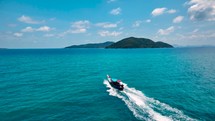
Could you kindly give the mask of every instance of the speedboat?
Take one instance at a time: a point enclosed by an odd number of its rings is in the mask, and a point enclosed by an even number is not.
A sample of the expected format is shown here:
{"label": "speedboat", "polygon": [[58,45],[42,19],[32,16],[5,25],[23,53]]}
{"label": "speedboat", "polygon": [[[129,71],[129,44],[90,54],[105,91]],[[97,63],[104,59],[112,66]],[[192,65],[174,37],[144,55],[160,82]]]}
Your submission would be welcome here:
{"label": "speedboat", "polygon": [[112,78],[108,75],[107,74],[107,79],[109,83],[112,87],[117,89],[121,91],[124,89],[124,85],[120,82],[122,81],[117,79]]}

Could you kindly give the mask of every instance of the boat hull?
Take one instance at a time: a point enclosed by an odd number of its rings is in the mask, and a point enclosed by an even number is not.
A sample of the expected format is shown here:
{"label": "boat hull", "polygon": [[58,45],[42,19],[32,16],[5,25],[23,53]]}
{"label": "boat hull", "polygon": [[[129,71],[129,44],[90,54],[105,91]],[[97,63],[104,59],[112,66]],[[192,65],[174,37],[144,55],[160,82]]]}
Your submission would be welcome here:
{"label": "boat hull", "polygon": [[124,88],[123,85],[116,85],[112,83],[114,82],[109,82],[109,83],[112,87],[121,91],[123,91]]}

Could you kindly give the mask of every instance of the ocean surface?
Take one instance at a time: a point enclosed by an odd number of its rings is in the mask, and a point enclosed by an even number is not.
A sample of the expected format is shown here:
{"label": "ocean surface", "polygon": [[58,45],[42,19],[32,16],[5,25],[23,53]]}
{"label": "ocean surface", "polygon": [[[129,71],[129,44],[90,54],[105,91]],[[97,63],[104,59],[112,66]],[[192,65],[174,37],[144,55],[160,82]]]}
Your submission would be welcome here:
{"label": "ocean surface", "polygon": [[[159,121],[178,120],[182,121],[193,120],[201,120],[210,121],[215,120],[215,48],[208,48],[185,48],[163,49],[4,49],[0,50],[0,121],[25,121],[40,120],[44,121],[48,120],[69,121],[136,121],[140,120],[153,121]],[[112,77],[120,79],[124,83],[125,87],[124,91],[119,91],[111,87],[106,80],[107,73]]]}

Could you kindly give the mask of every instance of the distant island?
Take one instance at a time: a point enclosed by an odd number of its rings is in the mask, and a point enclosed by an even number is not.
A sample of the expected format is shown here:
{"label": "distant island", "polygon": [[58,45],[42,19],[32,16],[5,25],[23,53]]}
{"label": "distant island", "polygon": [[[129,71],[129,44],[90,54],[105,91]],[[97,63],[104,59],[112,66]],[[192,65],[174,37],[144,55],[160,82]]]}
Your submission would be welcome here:
{"label": "distant island", "polygon": [[78,45],[74,45],[66,47],[64,48],[104,48],[114,43],[115,42],[105,42],[103,43],[93,43]]}
{"label": "distant island", "polygon": [[173,46],[169,44],[162,42],[155,42],[149,39],[145,38],[141,38],[129,37],[130,38],[126,38],[121,40],[106,47],[107,48],[173,48]]}
{"label": "distant island", "polygon": [[155,42],[151,40],[146,38],[141,38],[130,37],[123,39],[115,43],[113,42],[96,43],[92,43],[79,45],[74,45],[66,47],[64,48],[108,48],[106,49],[113,48],[173,48],[173,46],[169,44],[159,41],[160,42]]}

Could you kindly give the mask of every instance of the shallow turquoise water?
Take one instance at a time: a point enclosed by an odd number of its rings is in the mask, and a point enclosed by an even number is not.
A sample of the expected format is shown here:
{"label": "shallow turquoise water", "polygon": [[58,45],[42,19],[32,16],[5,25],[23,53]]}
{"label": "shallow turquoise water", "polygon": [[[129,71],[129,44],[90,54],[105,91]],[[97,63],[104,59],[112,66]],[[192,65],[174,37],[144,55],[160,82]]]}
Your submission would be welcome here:
{"label": "shallow turquoise water", "polygon": [[[82,49],[42,49],[0,50],[0,120],[65,120],[81,121],[85,120],[98,121],[121,120],[121,121],[130,120],[162,120],[166,119],[171,120],[215,120],[215,48],[176,48],[174,49]],[[107,73],[113,77],[121,79],[127,86],[125,92],[119,92],[109,87],[105,80]]]}

